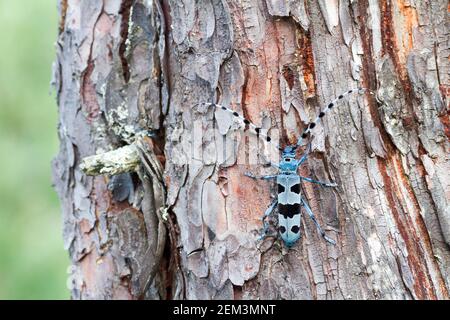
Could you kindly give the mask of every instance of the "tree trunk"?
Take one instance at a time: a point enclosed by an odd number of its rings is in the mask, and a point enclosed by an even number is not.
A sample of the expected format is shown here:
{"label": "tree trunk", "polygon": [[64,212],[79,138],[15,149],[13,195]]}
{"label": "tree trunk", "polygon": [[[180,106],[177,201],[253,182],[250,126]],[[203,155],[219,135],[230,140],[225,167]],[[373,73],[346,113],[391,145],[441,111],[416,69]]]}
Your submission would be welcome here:
{"label": "tree trunk", "polygon": [[[448,299],[450,286],[449,131],[448,105],[449,85],[448,1],[366,0],[357,1],[195,0],[59,0],[60,24],[54,80],[59,108],[60,151],[53,164],[54,182],[62,203],[64,240],[73,265],[69,283],[73,299]],[[273,183],[245,178],[244,171],[263,174],[275,171],[263,165],[249,165],[247,160],[256,154],[243,143],[237,144],[237,151],[217,147],[242,130],[234,127],[211,108],[199,108],[199,102],[216,102],[239,112],[258,125],[280,131],[280,145],[294,144],[307,123],[316,116],[324,105],[342,92],[359,86],[372,89],[376,96],[350,97],[328,113],[312,135],[312,153],[300,170],[303,175],[339,184],[333,189],[303,183],[302,190],[328,236],[336,240],[336,247],[322,240],[308,216],[303,214],[302,239],[288,251],[277,238],[257,239],[262,215],[276,195]]]}

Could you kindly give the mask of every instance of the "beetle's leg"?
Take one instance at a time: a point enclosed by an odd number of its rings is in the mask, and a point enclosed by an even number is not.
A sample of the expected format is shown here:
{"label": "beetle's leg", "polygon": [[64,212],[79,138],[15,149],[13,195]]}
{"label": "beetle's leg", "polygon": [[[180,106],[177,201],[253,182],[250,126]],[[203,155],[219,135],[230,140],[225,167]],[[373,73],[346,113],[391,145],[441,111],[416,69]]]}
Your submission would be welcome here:
{"label": "beetle's leg", "polygon": [[244,175],[251,178],[256,180],[258,179],[265,180],[269,180],[274,179],[278,176],[276,175],[270,175],[260,176],[256,176],[249,172],[245,172],[247,173],[244,173]]}
{"label": "beetle's leg", "polygon": [[300,179],[313,183],[319,184],[324,186],[327,187],[337,187],[337,184],[335,183],[328,183],[319,181],[306,177],[300,176]]}
{"label": "beetle's leg", "polygon": [[336,244],[336,242],[328,237],[327,237],[325,233],[322,229],[320,225],[317,221],[314,214],[308,204],[304,198],[301,199],[302,204],[305,208],[308,214],[315,224],[317,228],[318,231],[325,240],[330,243],[334,245]]}
{"label": "beetle's leg", "polygon": [[260,240],[261,240],[265,238],[266,237],[269,226],[269,225],[266,220],[266,218],[270,216],[273,211],[278,203],[278,201],[276,198],[267,209],[262,217],[263,226],[263,230],[261,236],[257,239]]}

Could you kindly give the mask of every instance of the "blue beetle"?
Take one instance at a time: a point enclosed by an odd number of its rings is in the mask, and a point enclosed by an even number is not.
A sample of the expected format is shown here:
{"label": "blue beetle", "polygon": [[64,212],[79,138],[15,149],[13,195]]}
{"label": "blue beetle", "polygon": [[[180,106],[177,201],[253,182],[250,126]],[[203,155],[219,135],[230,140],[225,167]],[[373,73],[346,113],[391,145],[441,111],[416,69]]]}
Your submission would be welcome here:
{"label": "blue beetle", "polygon": [[[274,175],[256,176],[250,173],[245,173],[245,175],[253,179],[272,180],[276,180],[278,197],[271,204],[265,212],[262,219],[264,225],[262,239],[266,236],[269,226],[266,220],[277,207],[278,211],[278,229],[281,237],[285,245],[290,248],[300,239],[301,235],[300,231],[301,223],[301,208],[303,208],[315,224],[318,231],[325,241],[331,244],[336,245],[335,241],[327,236],[318,222],[306,199],[301,193],[301,180],[317,184],[327,187],[337,187],[336,183],[328,183],[301,176],[297,173],[299,166],[306,161],[311,146],[300,159],[296,159],[296,151],[302,144],[303,139],[307,138],[310,132],[325,115],[330,110],[334,107],[339,100],[352,93],[357,93],[361,94],[367,91],[363,88],[357,88],[345,92],[327,104],[325,108],[321,110],[316,119],[308,124],[300,136],[296,144],[283,147],[280,162],[277,164],[270,164],[278,169],[278,173]],[[231,113],[246,125],[258,136],[264,138],[265,141],[271,142],[271,138],[258,127],[234,111],[226,107],[214,104],[209,104]]]}

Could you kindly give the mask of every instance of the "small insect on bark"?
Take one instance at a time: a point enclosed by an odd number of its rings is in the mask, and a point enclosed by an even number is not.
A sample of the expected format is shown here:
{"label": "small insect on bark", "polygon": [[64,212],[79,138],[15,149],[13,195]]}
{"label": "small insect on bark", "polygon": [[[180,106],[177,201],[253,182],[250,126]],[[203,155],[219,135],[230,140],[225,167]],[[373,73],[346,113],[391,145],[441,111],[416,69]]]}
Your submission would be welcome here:
{"label": "small insect on bark", "polygon": [[[313,221],[319,233],[324,240],[329,243],[335,245],[335,241],[326,235],[316,218],[308,203],[307,199],[301,194],[301,185],[302,181],[318,184],[325,187],[337,187],[336,183],[318,181],[308,177],[303,177],[297,173],[298,169],[306,160],[311,149],[311,143],[305,153],[298,160],[296,157],[296,151],[302,145],[303,139],[307,139],[311,131],[325,115],[329,111],[335,107],[337,102],[341,100],[346,96],[353,93],[363,94],[367,91],[372,94],[374,94],[363,87],[346,91],[330,102],[320,111],[315,120],[309,123],[299,137],[296,144],[285,146],[282,150],[281,158],[278,164],[272,163],[271,165],[278,169],[278,173],[274,175],[256,176],[251,173],[245,173],[246,176],[253,179],[270,180],[275,180],[278,188],[277,197],[273,201],[265,212],[262,218],[263,224],[263,230],[260,239],[266,238],[269,227],[266,219],[278,208],[278,231],[285,245],[289,248],[293,246],[301,237],[301,214],[302,208]],[[272,141],[271,137],[263,133],[261,128],[256,126],[247,119],[227,107],[211,103],[206,104],[231,113],[237,119],[245,124],[254,134],[268,142]]]}

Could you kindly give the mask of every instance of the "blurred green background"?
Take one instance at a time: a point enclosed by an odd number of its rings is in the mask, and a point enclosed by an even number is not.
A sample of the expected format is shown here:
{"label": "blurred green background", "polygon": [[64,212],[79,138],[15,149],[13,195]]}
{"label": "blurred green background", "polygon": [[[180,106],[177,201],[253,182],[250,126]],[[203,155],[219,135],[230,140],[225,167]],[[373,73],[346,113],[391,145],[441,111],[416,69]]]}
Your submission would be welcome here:
{"label": "blurred green background", "polygon": [[57,110],[54,93],[50,94],[51,66],[55,56],[54,42],[56,41],[58,21],[56,0],[0,0],[0,28],[2,32],[0,44],[0,287],[0,299],[68,299],[69,293],[66,284],[69,261],[68,256],[63,247],[60,210],[57,196],[51,185],[51,160],[57,154],[58,144],[56,131],[57,117]]}

